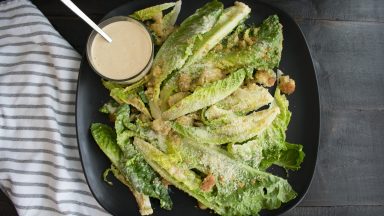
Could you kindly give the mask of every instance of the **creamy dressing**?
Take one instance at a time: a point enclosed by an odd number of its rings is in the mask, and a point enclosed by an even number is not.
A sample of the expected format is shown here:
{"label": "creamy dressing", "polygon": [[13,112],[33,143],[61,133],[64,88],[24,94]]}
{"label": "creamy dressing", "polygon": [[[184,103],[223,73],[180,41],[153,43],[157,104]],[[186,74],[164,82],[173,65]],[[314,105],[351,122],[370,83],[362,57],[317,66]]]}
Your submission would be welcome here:
{"label": "creamy dressing", "polygon": [[103,37],[98,34],[95,37],[92,43],[91,50],[91,56],[92,62],[96,70],[102,75],[108,78],[116,80],[126,79],[135,76],[143,70],[151,59],[152,51],[152,42],[148,31],[142,26],[136,22],[124,21],[116,21],[102,28],[112,39],[111,43],[107,42]]}

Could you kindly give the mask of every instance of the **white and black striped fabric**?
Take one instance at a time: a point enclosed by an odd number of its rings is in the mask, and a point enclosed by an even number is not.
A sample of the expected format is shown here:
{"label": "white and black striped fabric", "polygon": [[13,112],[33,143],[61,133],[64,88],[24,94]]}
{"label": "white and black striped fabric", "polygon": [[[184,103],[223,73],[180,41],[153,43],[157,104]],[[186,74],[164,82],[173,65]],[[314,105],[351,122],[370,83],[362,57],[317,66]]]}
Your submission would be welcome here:
{"label": "white and black striped fabric", "polygon": [[90,192],[83,173],[79,156],[76,138],[75,121],[75,97],[80,57],[78,53],[69,45],[35,6],[27,0],[0,1],[0,188],[13,202],[20,216],[69,215],[109,215],[98,204]]}

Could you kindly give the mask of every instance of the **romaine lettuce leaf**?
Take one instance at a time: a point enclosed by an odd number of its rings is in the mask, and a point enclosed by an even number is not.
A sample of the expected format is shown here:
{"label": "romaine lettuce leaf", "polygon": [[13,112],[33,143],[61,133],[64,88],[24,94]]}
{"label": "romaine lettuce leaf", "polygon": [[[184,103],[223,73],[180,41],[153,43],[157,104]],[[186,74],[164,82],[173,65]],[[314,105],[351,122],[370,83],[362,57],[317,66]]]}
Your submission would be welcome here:
{"label": "romaine lettuce leaf", "polygon": [[200,88],[195,90],[192,94],[184,98],[162,114],[163,119],[168,120],[172,120],[184,115],[198,110],[211,105],[223,99],[228,96],[232,93],[242,84],[245,77],[246,71],[245,69],[241,69],[231,74],[226,78],[212,83],[209,83]]}
{"label": "romaine lettuce leaf", "polygon": [[224,38],[222,42],[216,47],[215,51],[221,51],[224,49],[231,49],[240,45],[240,39],[242,35],[245,31],[249,29],[245,24],[242,24],[238,26],[237,27],[231,34]]}
{"label": "romaine lettuce leaf", "polygon": [[106,89],[111,90],[115,88],[123,88],[123,85],[122,84],[118,84],[118,83],[103,79],[101,80],[103,85]]}
{"label": "romaine lettuce leaf", "polygon": [[163,11],[175,6],[176,2],[169,2],[171,3],[166,3],[146,8],[135,12],[131,15],[129,16],[137,20],[144,21],[152,19],[160,14],[162,14]]}
{"label": "romaine lettuce leaf", "polygon": [[116,142],[116,134],[113,129],[106,125],[98,123],[94,123],[91,127],[91,132],[96,142],[100,148],[112,162],[112,171],[117,179],[121,181],[123,184],[127,185],[134,195],[138,204],[141,215],[147,215],[153,212],[150,201],[148,196],[138,191],[133,187],[131,182],[124,176],[122,176],[120,171],[116,170],[116,165],[117,167],[122,159],[123,154]]}
{"label": "romaine lettuce leaf", "polygon": [[235,5],[225,9],[213,27],[207,32],[197,39],[196,43],[192,52],[192,54],[188,59],[184,67],[187,67],[203,57],[217,44],[243,21],[247,17],[251,10],[248,6],[243,3],[239,2],[235,2]]}
{"label": "romaine lettuce leaf", "polygon": [[220,108],[215,104],[206,109],[202,110],[201,118],[204,124],[208,126],[214,127],[218,127],[222,125],[229,124],[232,120],[233,119],[238,117],[239,115],[235,113],[231,110],[227,110]]}
{"label": "romaine lettuce leaf", "polygon": [[283,37],[282,32],[282,26],[279,22],[279,18],[276,15],[268,17],[266,20],[264,20],[257,32],[255,43],[249,47],[240,49],[231,49],[227,51],[219,52],[213,52],[209,53],[203,61],[202,64],[208,64],[224,70],[228,68],[234,68],[251,67],[257,69],[264,69],[273,68],[277,67],[280,61],[281,57]]}
{"label": "romaine lettuce leaf", "polygon": [[227,150],[230,155],[239,161],[243,161],[242,162],[247,164],[252,167],[257,169],[259,166],[263,158],[263,145],[255,140],[249,140],[244,143],[240,144],[231,143],[227,145]]}
{"label": "romaine lettuce leaf", "polygon": [[286,142],[285,143],[285,149],[281,151],[277,161],[272,162],[279,166],[286,168],[286,169],[297,170],[299,169],[301,164],[304,160],[305,154],[302,150],[303,146],[299,144],[293,144]]}
{"label": "romaine lettuce leaf", "polygon": [[[217,213],[223,215],[257,215],[262,208],[271,209],[277,209],[283,202],[287,202],[296,197],[296,194],[286,180],[268,173],[256,170],[231,158],[218,148],[211,146],[202,145],[195,142],[188,142],[184,140],[179,140],[173,145],[176,149],[175,153],[166,154],[158,150],[151,144],[140,139],[135,139],[134,144],[143,155],[147,162],[163,177],[177,187],[195,198],[204,205],[212,209]],[[197,170],[205,176],[200,176],[191,169]]]}
{"label": "romaine lettuce leaf", "polygon": [[182,1],[180,0],[176,2],[174,7],[171,12],[170,12],[164,16],[161,25],[162,23],[163,32],[165,32],[169,29],[173,28],[177,20],[177,18],[180,12],[181,8]]}
{"label": "romaine lettuce leaf", "polygon": [[139,211],[141,215],[149,215],[153,214],[153,211],[150,200],[148,196],[143,194],[144,193],[140,193],[134,189],[130,182],[128,181],[127,180],[116,167],[117,166],[112,165],[111,168],[112,172],[116,178],[130,189],[134,196],[139,207]]}
{"label": "romaine lettuce leaf", "polygon": [[[174,3],[166,3],[147,8],[140,10],[129,16],[135,19],[142,21],[146,21],[151,20],[151,22],[144,22],[151,31],[155,39],[156,45],[161,45],[168,36],[174,29],[175,24],[181,8],[181,0]],[[174,8],[170,12],[164,15],[162,12],[172,7]]]}
{"label": "romaine lettuce leaf", "polygon": [[[284,95],[280,94],[280,91],[277,87],[275,94],[275,106],[279,107],[280,112],[269,127],[264,130],[261,134],[253,138],[252,137],[252,142],[241,144],[231,144],[229,147],[229,153],[233,155],[236,158],[246,161],[250,166],[264,170],[273,164],[281,166],[285,168],[294,170],[298,169],[305,156],[304,152],[302,150],[302,146],[297,144],[290,144],[286,142],[286,132],[291,117],[291,113],[288,108],[289,104],[288,101]],[[262,155],[260,158],[260,148],[262,151]]]}
{"label": "romaine lettuce leaf", "polygon": [[147,164],[142,156],[136,149],[132,144],[132,141],[134,133],[126,129],[125,125],[129,124],[129,105],[122,105],[117,112],[117,115],[115,123],[115,128],[117,135],[117,143],[123,153],[123,157],[117,166],[122,173],[131,183],[135,190],[142,192],[148,196],[156,198],[160,200],[161,207],[169,210],[172,206],[172,202],[168,193],[167,187],[162,184],[161,180],[152,168]]}
{"label": "romaine lettuce leaf", "polygon": [[220,117],[220,115],[217,111],[216,107],[222,109],[231,111],[237,114],[243,115],[256,110],[263,106],[267,105],[273,101],[273,98],[266,88],[264,88],[255,84],[252,84],[245,87],[241,87],[236,90],[233,94],[215,104],[215,107],[208,108],[205,114],[205,116],[209,122],[209,120],[216,119]]}
{"label": "romaine lettuce leaf", "polygon": [[112,100],[110,100],[101,107],[100,106],[99,110],[101,113],[110,114],[114,114],[119,106],[119,105],[116,101]]}
{"label": "romaine lettuce leaf", "polygon": [[[177,73],[177,74],[186,73],[190,70],[189,67],[195,67],[194,63],[199,61],[202,58],[217,44],[232,31],[241,23],[243,22],[250,12],[250,8],[246,5],[236,1],[235,5],[225,9],[211,30],[210,30],[198,38],[195,46],[192,52],[192,54],[188,59],[184,66]],[[170,79],[166,81],[160,93],[161,100],[166,101],[169,96],[177,89],[177,84],[176,80],[178,76],[176,74],[170,78]]]}
{"label": "romaine lettuce leaf", "polygon": [[237,116],[230,119],[227,124],[220,125],[219,127],[206,126],[202,127],[197,127],[182,125],[176,122],[171,126],[175,131],[184,137],[193,140],[197,142],[209,144],[220,144],[236,142],[242,142],[252,138],[260,134],[272,123],[275,118],[279,113],[279,107],[272,107],[262,111],[254,112],[249,115],[243,116]]}
{"label": "romaine lettuce leaf", "polygon": [[[254,69],[273,68],[279,65],[281,57],[283,36],[282,33],[282,27],[277,16],[270,16],[263,22],[259,28],[252,28],[256,33],[254,44],[244,48],[238,48],[219,50],[212,50],[202,58],[193,64],[188,64],[188,67],[184,67],[174,76],[165,81],[161,91],[161,101],[167,100],[168,97],[178,91],[177,81],[178,83],[178,75],[183,74],[187,74],[194,79],[200,76],[201,73],[208,68],[218,68],[223,71],[234,70],[241,68],[248,67]],[[240,34],[242,30],[246,31],[251,29],[245,29],[241,24],[235,31],[224,40],[225,43],[233,44],[238,43],[238,34]]]}
{"label": "romaine lettuce leaf", "polygon": [[116,134],[114,130],[108,126],[100,123],[93,123],[91,126],[91,132],[93,137],[100,148],[106,155],[111,161],[114,164],[118,164],[122,157],[122,152],[116,142]]}
{"label": "romaine lettuce leaf", "polygon": [[113,88],[110,92],[110,96],[115,99],[118,103],[123,104],[128,104],[134,107],[139,111],[150,118],[152,118],[149,112],[141,98],[136,92],[128,92],[123,89],[125,88]]}
{"label": "romaine lettuce leaf", "polygon": [[[201,35],[210,30],[217,20],[223,10],[223,4],[217,1],[213,1],[208,3],[194,13],[182,22],[177,30],[171,34],[161,47],[158,52],[154,60],[151,73],[153,78],[154,86],[151,106],[157,106],[160,91],[160,87],[164,80],[173,72],[181,68],[192,54],[196,41]],[[158,108],[151,108],[151,110],[158,110]]]}
{"label": "romaine lettuce leaf", "polygon": [[124,132],[130,135],[128,136],[140,138],[150,142],[162,151],[167,151],[168,147],[165,137],[155,132],[150,126],[150,125],[144,123],[137,119],[135,123],[129,123],[125,122],[125,127],[129,128],[129,132]]}

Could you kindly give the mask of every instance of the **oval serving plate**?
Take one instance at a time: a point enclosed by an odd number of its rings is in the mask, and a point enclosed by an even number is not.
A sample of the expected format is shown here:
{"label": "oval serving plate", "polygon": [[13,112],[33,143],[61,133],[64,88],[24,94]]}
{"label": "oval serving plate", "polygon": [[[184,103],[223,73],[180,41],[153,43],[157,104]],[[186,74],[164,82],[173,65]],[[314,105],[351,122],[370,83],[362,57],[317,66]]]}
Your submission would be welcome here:
{"label": "oval serving plate", "polygon": [[[303,144],[306,156],[299,171],[289,172],[288,181],[299,195],[293,200],[284,204],[278,209],[272,211],[266,210],[259,213],[263,215],[279,215],[291,209],[299,203],[307,192],[312,179],[316,163],[319,135],[320,117],[318,92],[315,72],[310,53],[304,37],[300,29],[293,19],[283,11],[263,3],[252,0],[242,0],[252,8],[251,16],[247,22],[258,24],[269,15],[277,14],[283,26],[283,32],[284,38],[282,58],[280,65],[281,70],[295,79],[297,88],[294,94],[288,97],[293,115],[287,133],[287,141]],[[107,123],[107,118],[97,110],[109,99],[108,92],[101,84],[101,79],[91,68],[87,60],[83,58],[80,69],[78,84],[76,104],[76,122],[79,147],[83,167],[88,184],[96,200],[109,212],[114,215],[139,215],[137,204],[130,190],[112,177],[113,186],[108,185],[102,178],[102,173],[110,166],[110,162],[94,141],[89,130],[91,123],[96,122]],[[174,203],[173,211],[167,211],[160,208],[158,202],[153,201],[154,215],[182,215],[186,216],[211,215],[211,211],[198,209],[196,200],[184,193],[171,186],[171,196]],[[115,16],[131,15],[134,11],[165,2],[157,0],[141,0],[127,3],[113,10],[103,18],[106,19]],[[205,0],[188,1],[184,0],[181,11],[178,21],[183,20],[206,2]],[[272,167],[271,172],[285,177],[285,171]],[[225,6],[234,5],[232,0],[222,0]]]}

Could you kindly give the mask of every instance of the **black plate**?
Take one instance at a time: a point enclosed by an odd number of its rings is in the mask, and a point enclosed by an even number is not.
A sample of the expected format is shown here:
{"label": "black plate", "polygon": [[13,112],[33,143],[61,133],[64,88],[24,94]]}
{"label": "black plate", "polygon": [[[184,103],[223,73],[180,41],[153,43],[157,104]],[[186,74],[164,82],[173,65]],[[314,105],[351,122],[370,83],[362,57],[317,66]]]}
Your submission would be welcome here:
{"label": "black plate", "polygon": [[[247,22],[258,24],[269,15],[278,14],[284,29],[284,42],[282,58],[280,68],[295,79],[297,88],[295,93],[289,97],[290,109],[293,113],[292,119],[287,134],[287,141],[303,144],[306,156],[301,169],[295,172],[290,172],[288,180],[298,194],[297,198],[283,205],[279,209],[271,211],[262,211],[260,215],[278,215],[289,210],[299,203],[304,196],[311,182],[316,163],[319,135],[320,118],[318,92],[315,72],[309,50],[302,32],[292,18],[282,11],[269,5],[252,0],[244,0],[252,9],[251,17]],[[129,189],[114,180],[114,185],[110,186],[103,181],[101,176],[105,169],[109,167],[110,163],[94,141],[89,129],[92,122],[107,122],[106,116],[98,112],[99,107],[108,100],[108,92],[101,84],[100,77],[93,72],[84,56],[81,66],[78,83],[76,117],[78,140],[82,163],[87,181],[94,196],[105,209],[114,215],[139,215],[136,203]],[[154,215],[189,215],[193,216],[200,215],[210,215],[209,211],[204,211],[197,208],[195,199],[172,187],[171,195],[174,205],[172,212],[161,209],[156,201],[152,202],[154,209]],[[130,14],[136,10],[164,2],[157,0],[138,0],[122,5],[106,15],[104,19],[114,16]],[[184,0],[179,19],[183,20],[206,2],[202,0],[188,1]],[[232,0],[222,0],[226,7],[234,4]],[[282,174],[281,170],[274,168],[272,172]]]}

